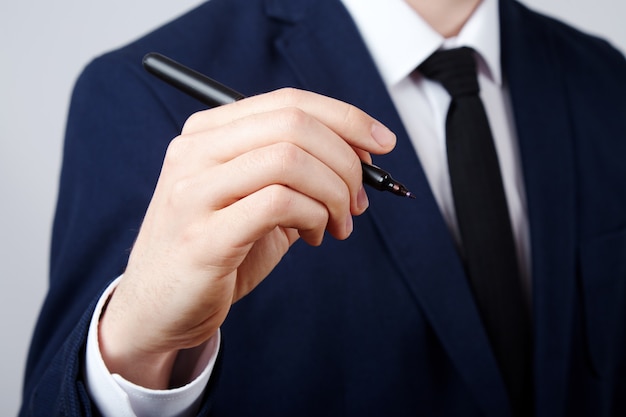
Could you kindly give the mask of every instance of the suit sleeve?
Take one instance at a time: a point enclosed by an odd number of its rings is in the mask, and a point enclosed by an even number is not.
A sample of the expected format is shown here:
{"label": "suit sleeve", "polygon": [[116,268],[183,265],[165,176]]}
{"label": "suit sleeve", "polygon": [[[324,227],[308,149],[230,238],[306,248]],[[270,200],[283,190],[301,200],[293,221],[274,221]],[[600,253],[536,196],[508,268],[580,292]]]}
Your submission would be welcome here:
{"label": "suit sleeve", "polygon": [[[85,69],[76,83],[71,102],[64,145],[62,169],[52,237],[49,288],[32,340],[25,375],[21,416],[90,416],[99,414],[87,394],[83,380],[84,354],[88,327],[96,302],[109,283],[123,272],[130,251],[153,191],[167,145],[179,132],[185,117],[189,114],[190,105],[165,104],[165,99],[141,68],[142,52],[125,50],[98,58]],[[170,108],[180,108],[180,114],[174,114]]]}

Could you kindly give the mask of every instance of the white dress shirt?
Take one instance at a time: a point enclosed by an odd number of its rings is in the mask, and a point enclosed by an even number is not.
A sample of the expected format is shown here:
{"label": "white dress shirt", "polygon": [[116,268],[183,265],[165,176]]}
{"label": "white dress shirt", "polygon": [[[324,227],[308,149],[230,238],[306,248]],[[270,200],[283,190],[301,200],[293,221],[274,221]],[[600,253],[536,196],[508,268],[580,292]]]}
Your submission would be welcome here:
{"label": "white dress shirt", "polygon": [[[517,143],[507,89],[501,74],[498,5],[497,0],[483,0],[456,38],[445,39],[434,30],[402,0],[342,0],[360,31],[397,109],[423,167],[436,200],[452,233],[458,234],[447,166],[445,139],[445,119],[450,98],[447,92],[437,83],[419,76],[414,70],[437,49],[470,46],[478,53],[479,84],[492,131],[498,155],[524,282],[528,298],[530,293],[529,267],[530,263],[529,238],[526,204]],[[88,337],[86,359],[86,379],[90,394],[104,416],[167,416],[186,417],[194,414],[214,366],[219,344],[219,335],[204,345],[202,359],[196,364],[198,377],[186,386],[172,390],[156,391],[137,386],[116,375],[110,375],[104,363],[98,345],[98,321],[102,307],[114,288],[113,283],[102,297],[94,314]]]}
{"label": "white dress shirt", "polygon": [[523,279],[527,298],[530,294],[529,266],[530,262],[529,239],[525,194],[517,141],[508,92],[501,73],[500,51],[499,9],[497,0],[483,0],[455,38],[445,39],[433,29],[403,0],[342,0],[358,27],[387,88],[419,158],[439,207],[450,229],[458,240],[458,232],[447,164],[445,137],[445,120],[451,97],[439,83],[423,77],[414,70],[439,48],[448,49],[460,46],[469,46],[478,52],[478,74],[481,98],[485,106],[497,152]]}

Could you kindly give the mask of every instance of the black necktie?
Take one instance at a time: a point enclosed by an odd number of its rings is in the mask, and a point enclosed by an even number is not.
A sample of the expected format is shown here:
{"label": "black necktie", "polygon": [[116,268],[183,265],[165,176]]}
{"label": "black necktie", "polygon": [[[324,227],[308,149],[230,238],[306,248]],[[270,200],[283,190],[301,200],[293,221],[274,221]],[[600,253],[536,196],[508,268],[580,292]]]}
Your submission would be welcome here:
{"label": "black necktie", "polygon": [[524,299],[512,230],[496,152],[484,107],[479,95],[479,88],[473,50],[468,47],[435,52],[417,69],[425,76],[442,84],[452,98],[446,120],[446,144],[451,185],[461,242],[462,257],[478,309],[508,391],[514,416],[527,416],[532,414],[532,399],[531,382],[532,376],[530,321]]}

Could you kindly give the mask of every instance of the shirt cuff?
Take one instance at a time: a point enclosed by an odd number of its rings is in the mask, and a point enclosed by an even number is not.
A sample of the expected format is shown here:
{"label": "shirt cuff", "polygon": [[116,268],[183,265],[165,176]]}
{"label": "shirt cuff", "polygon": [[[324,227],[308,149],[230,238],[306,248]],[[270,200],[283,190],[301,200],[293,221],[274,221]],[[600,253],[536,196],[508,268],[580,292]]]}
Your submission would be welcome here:
{"label": "shirt cuff", "polygon": [[194,377],[191,382],[181,387],[169,390],[158,390],[148,389],[134,384],[117,374],[111,374],[106,367],[100,351],[98,339],[98,324],[103,309],[116,286],[120,277],[107,287],[98,302],[92,317],[87,340],[85,378],[89,394],[99,410],[104,417],[116,416],[123,417],[187,417],[195,414],[200,405],[205,388],[209,380],[217,358],[220,342],[220,332],[199,347],[185,351],[181,351],[175,365],[189,366],[188,373]]}

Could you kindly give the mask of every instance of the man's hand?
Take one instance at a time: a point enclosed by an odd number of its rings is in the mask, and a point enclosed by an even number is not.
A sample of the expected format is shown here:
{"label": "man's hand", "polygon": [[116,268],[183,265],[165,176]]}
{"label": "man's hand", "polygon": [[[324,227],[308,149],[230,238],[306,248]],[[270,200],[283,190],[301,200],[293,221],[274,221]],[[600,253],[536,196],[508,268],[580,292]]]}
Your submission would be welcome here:
{"label": "man's hand", "polygon": [[352,216],[361,214],[369,205],[362,185],[361,160],[370,161],[369,153],[387,153],[395,146],[395,136],[384,126],[354,106],[313,93],[291,89],[283,89],[196,114],[188,119],[181,135],[172,141],[167,152],[160,177],[123,277],[110,300],[100,322],[100,344],[105,361],[110,371],[146,388],[167,389],[174,360],[179,350],[198,346],[211,337],[223,323],[231,305],[254,289],[270,272],[299,236],[312,246],[321,244],[325,230],[338,239],[346,239],[352,233]]}

